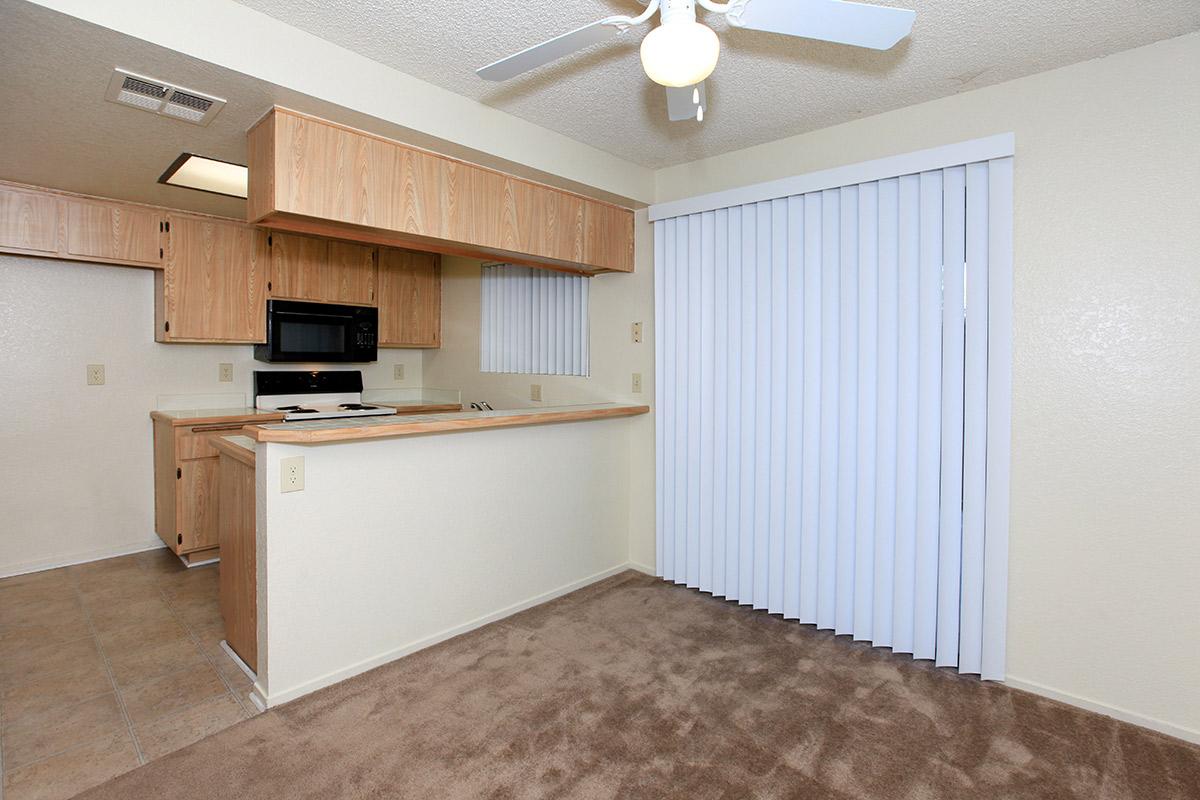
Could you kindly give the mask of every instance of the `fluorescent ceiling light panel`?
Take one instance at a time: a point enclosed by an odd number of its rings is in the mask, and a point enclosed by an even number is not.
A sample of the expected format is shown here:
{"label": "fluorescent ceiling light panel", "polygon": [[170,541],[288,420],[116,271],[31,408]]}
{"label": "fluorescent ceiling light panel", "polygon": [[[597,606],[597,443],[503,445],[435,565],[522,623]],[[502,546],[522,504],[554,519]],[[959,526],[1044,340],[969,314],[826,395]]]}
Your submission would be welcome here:
{"label": "fluorescent ceiling light panel", "polygon": [[159,183],[241,198],[247,198],[248,170],[245,166],[183,152],[163,174],[159,179]]}

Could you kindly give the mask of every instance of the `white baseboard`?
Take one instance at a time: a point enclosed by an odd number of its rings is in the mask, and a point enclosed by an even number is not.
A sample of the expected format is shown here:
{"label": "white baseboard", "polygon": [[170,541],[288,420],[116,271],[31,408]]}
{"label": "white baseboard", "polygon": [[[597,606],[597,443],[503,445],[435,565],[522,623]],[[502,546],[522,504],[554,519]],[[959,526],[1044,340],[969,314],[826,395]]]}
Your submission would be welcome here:
{"label": "white baseboard", "polygon": [[330,685],[343,681],[387,663],[491,623],[554,599],[629,569],[643,569],[629,562],[624,563],[535,596],[416,641],[388,651],[280,692],[271,692],[269,696],[261,691],[262,679],[256,683],[250,699],[257,705],[275,707]]}
{"label": "white baseboard", "polygon": [[68,555],[0,566],[0,579],[31,573],[96,561],[165,547],[162,541],[156,537],[153,539],[84,551]]}
{"label": "white baseboard", "polygon": [[1010,675],[1005,678],[1004,685],[1091,711],[1193,743],[1200,744],[1200,731],[1182,726],[1088,698],[1060,690]]}
{"label": "white baseboard", "polygon": [[628,568],[645,574],[654,577],[658,577],[657,573],[654,567],[636,562],[630,561],[627,565]]}

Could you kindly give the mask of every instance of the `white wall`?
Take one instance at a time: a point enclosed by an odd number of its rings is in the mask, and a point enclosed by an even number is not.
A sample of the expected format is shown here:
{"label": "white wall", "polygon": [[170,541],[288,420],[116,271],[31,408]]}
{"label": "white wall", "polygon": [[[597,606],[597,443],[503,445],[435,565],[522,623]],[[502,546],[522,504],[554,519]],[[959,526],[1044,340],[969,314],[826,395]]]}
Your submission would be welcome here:
{"label": "white wall", "polygon": [[[254,362],[251,346],[165,345],[154,342],[153,272],[148,270],[0,255],[0,460],[0,576],[155,546],[159,541],[153,530],[152,435],[149,416],[158,395],[238,392],[251,401],[253,369],[286,368]],[[363,369],[368,387],[421,386],[422,351],[386,350],[378,362]],[[86,364],[104,363],[107,382],[102,386],[86,386]],[[218,382],[218,363],[233,363],[235,382]],[[406,382],[392,382],[393,363],[405,363]]]}
{"label": "white wall", "polygon": [[1200,33],[1135,50],[662,171],[657,174],[658,200],[663,201],[1008,131],[1016,134],[1013,451],[1008,666],[1009,681],[1200,741],[1200,413],[1200,190]]}
{"label": "white wall", "polygon": [[[480,430],[312,446],[269,444],[258,447],[258,557],[260,586],[258,692],[272,706],[622,569],[628,560],[629,452],[635,417],[507,429]],[[279,460],[295,456],[304,457],[305,489],[300,492],[281,494]]]}
{"label": "white wall", "polygon": [[[424,380],[428,387],[461,389],[464,404],[485,399],[496,409],[614,401],[654,405],[653,261],[652,233],[644,210],[635,213],[635,271],[631,274],[609,273],[590,279],[590,377],[480,373],[480,261],[453,257],[443,257],[443,347],[425,353]],[[628,468],[631,478],[631,561],[650,569],[654,564],[654,447],[652,414],[629,419],[634,438]],[[631,323],[643,321],[643,343],[632,344]],[[632,374],[641,372],[643,383],[642,393],[632,393]],[[542,402],[530,401],[530,384],[542,386]]]}

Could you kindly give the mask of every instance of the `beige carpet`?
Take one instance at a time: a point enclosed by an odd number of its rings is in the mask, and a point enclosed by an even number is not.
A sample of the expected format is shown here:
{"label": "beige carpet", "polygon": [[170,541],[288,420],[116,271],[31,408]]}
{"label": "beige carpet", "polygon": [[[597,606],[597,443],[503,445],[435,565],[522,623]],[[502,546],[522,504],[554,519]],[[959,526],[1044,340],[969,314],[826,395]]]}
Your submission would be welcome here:
{"label": "beige carpet", "polygon": [[1018,691],[964,677],[630,572],[370,672],[244,722],[81,795],[86,800],[148,798],[619,798],[878,798],[916,800],[983,798],[1062,798],[1164,800],[1200,797],[1200,747]]}

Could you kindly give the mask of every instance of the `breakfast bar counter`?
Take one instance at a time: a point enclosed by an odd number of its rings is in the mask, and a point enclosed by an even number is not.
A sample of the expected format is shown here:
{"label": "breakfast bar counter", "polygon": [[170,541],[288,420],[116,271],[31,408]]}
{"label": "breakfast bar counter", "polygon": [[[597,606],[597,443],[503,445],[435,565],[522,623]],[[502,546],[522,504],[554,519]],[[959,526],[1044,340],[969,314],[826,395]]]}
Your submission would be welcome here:
{"label": "breakfast bar counter", "polygon": [[492,411],[476,411],[301,421],[248,426],[244,431],[247,436],[259,442],[283,442],[297,444],[311,444],[493,428],[526,426],[640,415],[650,411],[647,405],[603,403]]}

